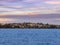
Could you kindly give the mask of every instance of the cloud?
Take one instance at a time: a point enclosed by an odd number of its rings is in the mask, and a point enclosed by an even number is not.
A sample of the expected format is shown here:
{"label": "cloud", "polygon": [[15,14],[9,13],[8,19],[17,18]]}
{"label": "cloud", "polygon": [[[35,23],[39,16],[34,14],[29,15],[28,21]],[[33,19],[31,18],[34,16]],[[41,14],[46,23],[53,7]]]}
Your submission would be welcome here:
{"label": "cloud", "polygon": [[[20,5],[18,5],[17,2],[16,5],[14,3],[11,3],[9,5],[2,5],[0,6],[0,15],[37,15],[37,14],[51,14],[51,13],[60,13],[59,11],[60,11],[60,9],[59,6],[54,6],[55,5],[52,6],[48,4],[57,4],[57,2],[59,2],[59,1],[47,1],[47,0],[0,0],[4,2],[4,1],[14,1],[15,2],[15,1],[22,1],[22,2],[41,2],[41,1],[44,1],[45,3],[47,3],[48,5],[46,6],[44,4],[40,5],[41,3],[38,3],[39,5],[37,6],[37,3],[35,3],[35,5],[32,4],[31,6],[27,4],[26,4],[27,6],[25,6],[19,3]],[[24,3],[23,4],[24,4]],[[58,3],[59,4],[59,3]],[[11,5],[12,4],[12,5]],[[29,7],[30,6],[30,7]],[[49,8],[48,8],[49,7]]]}
{"label": "cloud", "polygon": [[46,0],[25,0],[22,2],[31,3],[38,3]]}
{"label": "cloud", "polygon": [[54,20],[60,21],[60,18],[58,18]]}
{"label": "cloud", "polygon": [[0,14],[0,16],[9,15],[33,15],[38,13],[34,12],[30,12],[22,11],[17,10],[13,11],[2,11]]}
{"label": "cloud", "polygon": [[14,20],[13,19],[5,18],[0,18],[0,23],[2,23],[13,22]]}
{"label": "cloud", "polygon": [[42,1],[47,1],[45,0],[0,0],[0,1],[9,2],[34,2],[39,1],[37,2]]}
{"label": "cloud", "polygon": [[4,8],[15,9],[20,9],[24,7],[25,6],[20,5],[14,6],[9,6],[1,5],[0,8]]}
{"label": "cloud", "polygon": [[22,1],[24,0],[0,0],[2,2],[15,2]]}
{"label": "cloud", "polygon": [[47,1],[44,3],[51,4],[60,4],[60,1]]}
{"label": "cloud", "polygon": [[[3,6],[1,7],[0,8],[0,16],[9,15],[32,15],[43,14],[47,14],[56,13],[60,13],[58,10],[59,9],[52,8],[54,9],[45,9],[44,7],[40,7],[39,9],[39,7],[35,7],[23,8],[21,10],[17,9],[19,7],[15,8],[17,7],[11,7],[11,10],[10,7],[7,7]],[[58,8],[58,7],[57,6],[57,8]],[[15,9],[16,9],[16,10],[15,11]]]}
{"label": "cloud", "polygon": [[53,10],[39,10],[28,12],[30,11],[22,11],[14,10],[16,11],[11,11],[7,12],[9,11],[5,12],[4,11],[1,13],[0,14],[1,15],[3,16],[4,15],[33,15],[44,14],[48,14],[55,13],[55,11]]}

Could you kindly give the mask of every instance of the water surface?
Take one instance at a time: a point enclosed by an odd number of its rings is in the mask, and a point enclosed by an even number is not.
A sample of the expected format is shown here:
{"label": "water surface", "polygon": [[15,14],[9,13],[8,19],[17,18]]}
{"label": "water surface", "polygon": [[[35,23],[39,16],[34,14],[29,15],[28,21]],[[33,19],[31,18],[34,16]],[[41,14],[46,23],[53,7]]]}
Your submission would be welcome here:
{"label": "water surface", "polygon": [[0,29],[0,45],[60,45],[60,29]]}

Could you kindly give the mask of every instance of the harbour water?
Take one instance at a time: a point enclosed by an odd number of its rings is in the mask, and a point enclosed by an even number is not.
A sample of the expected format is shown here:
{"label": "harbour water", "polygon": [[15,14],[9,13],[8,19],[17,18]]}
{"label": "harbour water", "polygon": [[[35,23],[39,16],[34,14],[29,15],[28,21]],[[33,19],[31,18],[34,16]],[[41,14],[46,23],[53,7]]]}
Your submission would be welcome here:
{"label": "harbour water", "polygon": [[60,45],[60,29],[0,29],[0,45]]}

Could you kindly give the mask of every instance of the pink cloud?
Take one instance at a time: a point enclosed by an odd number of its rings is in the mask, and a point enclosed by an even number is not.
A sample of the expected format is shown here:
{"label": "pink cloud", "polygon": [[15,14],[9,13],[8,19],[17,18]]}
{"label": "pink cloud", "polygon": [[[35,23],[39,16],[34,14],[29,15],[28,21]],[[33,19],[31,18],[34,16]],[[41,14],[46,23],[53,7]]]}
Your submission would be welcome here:
{"label": "pink cloud", "polygon": [[39,2],[46,1],[48,0],[26,0],[24,1],[30,3],[35,2]]}
{"label": "pink cloud", "polygon": [[44,3],[51,4],[60,4],[60,1],[47,1]]}

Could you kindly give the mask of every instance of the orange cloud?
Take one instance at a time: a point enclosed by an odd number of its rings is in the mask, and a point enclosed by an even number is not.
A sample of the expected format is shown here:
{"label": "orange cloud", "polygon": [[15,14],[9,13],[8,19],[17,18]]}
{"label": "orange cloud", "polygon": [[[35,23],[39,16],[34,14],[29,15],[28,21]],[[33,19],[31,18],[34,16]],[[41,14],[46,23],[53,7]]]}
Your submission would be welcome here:
{"label": "orange cloud", "polygon": [[14,21],[13,19],[5,18],[0,18],[0,23],[4,23]]}
{"label": "orange cloud", "polygon": [[0,12],[0,16],[11,15],[33,15],[38,14],[38,11],[26,11],[14,10],[10,10],[12,11],[9,11],[5,12],[3,10],[1,14]]}

